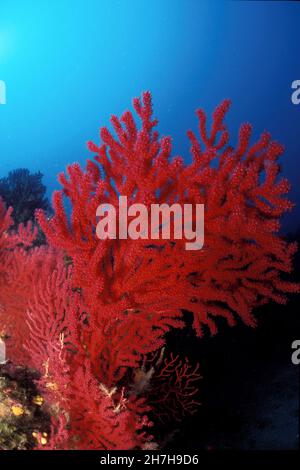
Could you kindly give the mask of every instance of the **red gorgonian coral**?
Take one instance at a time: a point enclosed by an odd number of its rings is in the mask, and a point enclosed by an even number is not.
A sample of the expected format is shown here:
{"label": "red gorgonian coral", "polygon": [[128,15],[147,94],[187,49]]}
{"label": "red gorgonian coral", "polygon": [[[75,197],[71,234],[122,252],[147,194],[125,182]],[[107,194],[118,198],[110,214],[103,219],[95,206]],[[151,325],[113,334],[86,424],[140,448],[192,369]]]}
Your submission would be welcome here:
{"label": "red gorgonian coral", "polygon": [[[111,449],[148,448],[156,446],[148,430],[152,424],[147,417],[155,406],[163,405],[160,416],[175,409],[178,419],[180,403],[183,412],[192,412],[197,404],[195,383],[199,379],[198,368],[174,358],[161,360],[159,368],[143,369],[146,360],[165,345],[165,335],[171,328],[183,328],[183,309],[193,314],[193,326],[199,337],[206,326],[214,334],[218,317],[225,317],[230,325],[234,325],[238,317],[251,326],[255,325],[253,309],[270,301],[286,303],[288,293],[300,291],[298,286],[283,279],[283,274],[291,271],[295,244],[288,244],[279,234],[279,218],[293,206],[285,196],[289,189],[288,180],[279,177],[280,168],[277,161],[284,149],[265,132],[255,144],[250,144],[251,127],[248,123],[241,126],[236,148],[229,146],[229,134],[224,119],[230,103],[226,100],[214,111],[211,129],[207,130],[206,117],[203,111],[197,111],[200,139],[190,131],[192,161],[189,165],[180,157],[171,158],[171,138],[159,137],[152,114],[151,95],[147,92],[133,103],[141,124],[136,123],[133,114],[127,110],[119,120],[115,115],[111,120],[115,133],[103,127],[100,132],[101,144],[88,143],[90,149],[95,155],[95,161],[88,161],[85,170],[76,163],[69,166],[66,174],[58,176],[63,188],[53,195],[54,216],[50,219],[41,211],[37,211],[37,218],[51,246],[37,249],[12,248],[8,243],[14,236],[8,235],[9,217],[0,206],[0,236],[1,276],[0,299],[12,299],[15,287],[14,279],[21,279],[19,266],[24,266],[20,306],[12,303],[0,312],[2,325],[19,323],[18,329],[10,328],[10,336],[19,337],[10,357],[40,371],[39,385],[52,413],[52,431],[47,448]],[[127,196],[129,204],[142,203],[148,207],[152,204],[205,204],[205,238],[203,250],[187,252],[184,240],[107,239],[99,240],[96,235],[96,210],[99,204],[109,203],[118,208],[119,195]],[[159,382],[165,396],[156,401],[149,390]],[[70,219],[64,208],[64,197],[69,198],[71,209]]]}
{"label": "red gorgonian coral", "polygon": [[32,287],[34,280],[38,275],[38,256],[28,255],[27,249],[32,243],[36,236],[37,230],[32,228],[30,221],[27,226],[20,225],[17,232],[11,232],[10,229],[13,224],[12,215],[12,208],[6,209],[4,202],[0,199],[0,335],[6,338],[6,347],[8,351],[9,357],[17,362],[24,360],[24,353],[23,344],[26,334],[24,330],[26,323],[25,311],[29,293]]}
{"label": "red gorgonian coral", "polygon": [[[181,312],[184,308],[194,314],[194,329],[201,336],[203,325],[207,325],[212,332],[216,331],[215,317],[224,316],[232,326],[235,322],[235,313],[248,325],[254,326],[253,309],[271,300],[284,304],[287,292],[296,292],[298,287],[281,279],[281,272],[291,272],[291,261],[297,246],[285,242],[278,234],[280,217],[293,206],[284,196],[289,191],[289,182],[284,178],[278,180],[279,168],[277,161],[284,148],[274,140],[265,132],[256,144],[250,144],[251,124],[243,124],[240,129],[237,148],[229,146],[229,134],[224,119],[230,103],[227,99],[214,111],[211,131],[207,130],[205,113],[201,110],[197,112],[201,142],[191,130],[187,133],[191,142],[192,163],[186,164],[181,157],[171,158],[171,138],[159,136],[155,128],[157,121],[153,119],[150,93],[145,92],[142,101],[136,98],[133,103],[141,124],[139,129],[130,110],[125,112],[119,120],[115,115],[111,119],[116,137],[105,127],[100,130],[101,146],[89,142],[90,151],[97,154],[94,161],[88,161],[85,171],[76,162],[67,168],[68,176],[58,175],[64,190],[55,192],[53,199],[55,215],[50,221],[39,210],[38,219],[50,243],[66,251],[74,262],[73,286],[81,288],[89,313],[89,320],[97,339],[91,352],[96,372],[104,366],[107,383],[111,384],[128,367],[136,366],[142,355],[162,346],[164,333],[171,327],[182,327]],[[128,204],[175,203],[205,204],[205,247],[199,251],[185,251],[182,240],[132,240],[111,240],[99,241],[95,235],[96,209],[100,203],[109,202],[117,207],[118,195],[128,196]],[[72,209],[70,222],[63,207],[64,195],[70,200]]]}
{"label": "red gorgonian coral", "polygon": [[124,387],[108,388],[97,379],[92,372],[84,337],[85,330],[91,331],[85,323],[86,314],[81,294],[71,287],[72,267],[68,266],[62,252],[46,246],[28,249],[32,243],[36,234],[36,230],[32,231],[30,223],[27,228],[20,227],[18,233],[8,232],[9,228],[12,224],[11,209],[7,211],[0,200],[0,281],[0,311],[1,337],[5,339],[8,359],[16,364],[34,369],[40,373],[40,378],[37,383],[41,393],[46,400],[45,411],[52,416],[51,435],[32,432],[36,440],[36,447],[40,449],[123,449],[140,448],[146,445],[151,445],[152,436],[144,431],[152,424],[146,414],[149,409],[146,405],[144,399],[132,393],[125,398]]}

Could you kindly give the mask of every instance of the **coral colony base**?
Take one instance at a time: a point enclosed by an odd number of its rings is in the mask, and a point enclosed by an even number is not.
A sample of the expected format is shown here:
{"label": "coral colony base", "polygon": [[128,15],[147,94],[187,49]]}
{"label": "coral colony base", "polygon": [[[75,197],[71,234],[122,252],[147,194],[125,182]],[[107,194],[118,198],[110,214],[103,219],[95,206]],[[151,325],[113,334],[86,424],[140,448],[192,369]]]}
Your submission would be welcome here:
{"label": "coral colony base", "polygon": [[[38,247],[32,246],[38,230],[30,223],[12,231],[12,210],[0,202],[0,313],[1,335],[10,364],[34,372],[33,380],[39,396],[38,407],[48,419],[43,426],[37,426],[36,420],[30,420],[21,448],[57,449],[153,449],[163,445],[162,422],[176,420],[176,427],[184,415],[195,413],[199,404],[198,395],[199,367],[167,351],[166,334],[172,329],[184,329],[183,310],[192,313],[195,334],[216,333],[218,318],[223,316],[232,327],[239,317],[246,325],[255,326],[254,309],[271,301],[285,304],[288,293],[299,292],[299,287],[283,277],[292,270],[292,259],[297,247],[279,236],[280,217],[293,206],[285,196],[289,189],[288,180],[279,177],[278,159],[284,148],[264,132],[257,143],[250,143],[252,129],[250,124],[241,125],[237,147],[230,146],[228,130],[224,121],[230,103],[226,99],[213,113],[211,130],[207,128],[205,112],[197,110],[200,138],[190,131],[192,162],[187,165],[181,157],[171,158],[171,137],[160,137],[156,129],[157,121],[153,119],[150,92],[133,102],[139,123],[130,111],[111,119],[114,135],[105,127],[100,130],[101,144],[88,143],[96,158],[87,162],[85,170],[75,163],[58,177],[63,189],[53,194],[53,217],[38,209],[36,217],[49,243]],[[117,207],[119,195],[126,196],[129,204],[143,204],[149,209],[151,204],[205,205],[205,242],[201,250],[185,250],[185,240],[170,235],[170,239],[99,239],[96,233],[97,221],[96,210],[101,203]],[[71,217],[64,211],[64,197],[70,201]],[[25,440],[29,434],[33,440],[31,444]],[[197,223],[193,212],[193,226]]]}

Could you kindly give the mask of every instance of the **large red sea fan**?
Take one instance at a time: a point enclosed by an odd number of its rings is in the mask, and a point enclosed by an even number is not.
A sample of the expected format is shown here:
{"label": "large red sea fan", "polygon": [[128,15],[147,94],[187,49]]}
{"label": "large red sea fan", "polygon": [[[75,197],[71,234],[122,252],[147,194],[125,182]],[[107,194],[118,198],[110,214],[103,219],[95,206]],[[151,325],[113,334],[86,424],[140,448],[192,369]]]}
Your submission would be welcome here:
{"label": "large red sea fan", "polygon": [[[141,122],[140,128],[129,110],[119,118],[112,116],[111,121],[116,137],[105,127],[100,130],[101,142],[99,146],[89,142],[89,149],[96,154],[95,162],[89,160],[84,171],[77,162],[67,167],[68,177],[62,174],[58,177],[64,189],[53,194],[54,216],[49,221],[41,210],[37,212],[38,219],[50,243],[65,250],[74,262],[73,286],[81,288],[95,327],[114,329],[124,322],[137,322],[137,329],[143,329],[151,315],[151,324],[140,336],[131,325],[131,349],[137,337],[139,341],[132,355],[136,357],[160,346],[163,334],[172,326],[181,326],[180,316],[183,309],[193,312],[195,331],[201,336],[203,325],[207,325],[212,332],[216,331],[215,317],[224,316],[232,326],[238,314],[247,325],[254,325],[253,309],[271,300],[281,303],[286,302],[286,293],[298,291],[298,286],[283,280],[280,274],[292,271],[291,261],[297,246],[285,242],[279,235],[280,217],[293,206],[285,196],[289,189],[289,182],[284,178],[279,179],[280,168],[277,161],[284,148],[272,139],[268,133],[263,133],[258,142],[250,145],[251,124],[242,124],[236,148],[229,146],[229,133],[224,120],[230,104],[227,99],[214,111],[211,130],[207,130],[206,115],[201,109],[197,111],[200,139],[192,132],[187,132],[191,143],[192,163],[186,164],[181,157],[171,158],[171,137],[160,137],[155,128],[157,121],[153,119],[150,92],[145,92],[142,100],[134,99],[133,106]],[[127,196],[128,204],[142,203],[148,206],[153,203],[205,204],[205,240],[203,249],[198,251],[186,251],[182,240],[135,240],[98,240],[95,235],[96,209],[99,204],[107,202],[118,205],[118,195]],[[64,195],[71,201],[72,213],[69,221],[63,206]]]}

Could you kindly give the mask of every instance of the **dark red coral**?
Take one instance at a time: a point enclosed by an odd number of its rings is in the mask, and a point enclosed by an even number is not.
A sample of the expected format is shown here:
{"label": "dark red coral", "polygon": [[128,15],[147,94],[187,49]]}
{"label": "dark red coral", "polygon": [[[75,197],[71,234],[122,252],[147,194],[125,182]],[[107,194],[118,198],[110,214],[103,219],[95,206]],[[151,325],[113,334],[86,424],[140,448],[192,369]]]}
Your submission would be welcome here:
{"label": "dark red coral", "polygon": [[145,357],[141,368],[135,370],[133,383],[136,390],[140,393],[147,393],[147,402],[150,406],[150,408],[160,422],[167,424],[172,423],[175,421],[180,422],[184,416],[195,414],[198,410],[200,404],[199,397],[199,386],[201,375],[199,372],[200,364],[192,365],[187,358],[181,358],[173,353],[166,355],[164,347],[161,351],[153,353]]}

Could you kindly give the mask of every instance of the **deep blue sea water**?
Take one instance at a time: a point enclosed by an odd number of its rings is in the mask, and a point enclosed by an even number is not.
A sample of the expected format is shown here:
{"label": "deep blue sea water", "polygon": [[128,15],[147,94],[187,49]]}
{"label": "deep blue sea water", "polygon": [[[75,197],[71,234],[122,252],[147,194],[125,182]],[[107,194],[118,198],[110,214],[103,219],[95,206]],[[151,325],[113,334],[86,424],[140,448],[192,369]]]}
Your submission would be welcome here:
{"label": "deep blue sea water", "polygon": [[83,164],[88,156],[86,140],[97,139],[99,126],[108,124],[110,114],[120,113],[130,105],[132,97],[137,96],[144,90],[151,90],[156,114],[160,121],[159,128],[162,133],[171,134],[174,139],[174,153],[180,153],[188,159],[188,142],[185,135],[186,129],[196,127],[195,108],[201,106],[209,112],[225,97],[232,98],[233,104],[228,120],[234,143],[239,124],[243,121],[253,122],[256,137],[265,129],[270,130],[274,137],[286,146],[286,154],[282,160],[284,172],[293,184],[292,198],[298,203],[298,208],[285,219],[285,228],[291,230],[298,228],[300,208],[299,161],[300,105],[296,106],[291,103],[291,82],[300,78],[299,47],[300,5],[296,2],[233,2],[185,0],[53,0],[0,0],[0,79],[5,81],[7,89],[7,104],[0,106],[0,177],[16,167],[26,167],[33,171],[42,170],[49,195],[58,186],[56,175],[70,162],[79,161]]}

